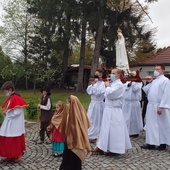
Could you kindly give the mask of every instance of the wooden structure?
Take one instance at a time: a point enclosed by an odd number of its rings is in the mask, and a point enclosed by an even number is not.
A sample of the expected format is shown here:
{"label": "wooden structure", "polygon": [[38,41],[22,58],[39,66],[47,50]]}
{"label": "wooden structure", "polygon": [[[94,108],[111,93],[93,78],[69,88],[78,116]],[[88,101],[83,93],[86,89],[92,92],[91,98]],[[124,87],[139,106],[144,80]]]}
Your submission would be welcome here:
{"label": "wooden structure", "polygon": [[[66,73],[65,84],[65,88],[67,89],[71,89],[71,90],[76,88],[77,84],[78,75],[79,67],[78,65],[74,66],[69,66]],[[84,66],[83,82],[83,88],[85,89],[87,88],[90,76],[91,66],[87,65]]]}

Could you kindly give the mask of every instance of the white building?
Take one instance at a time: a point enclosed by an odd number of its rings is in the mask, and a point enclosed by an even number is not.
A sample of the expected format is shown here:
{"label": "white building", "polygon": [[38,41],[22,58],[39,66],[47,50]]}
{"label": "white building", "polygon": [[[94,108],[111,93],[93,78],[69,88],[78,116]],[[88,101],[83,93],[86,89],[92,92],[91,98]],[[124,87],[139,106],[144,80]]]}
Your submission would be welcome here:
{"label": "white building", "polygon": [[165,66],[165,74],[169,79],[170,77],[170,46],[168,47],[167,48],[163,50],[159,53],[147,60],[138,64],[139,65],[132,67],[134,66],[130,67],[131,72],[132,71],[135,70],[139,70],[140,72],[140,77],[143,78],[147,76],[148,75],[149,75],[153,76],[153,72],[156,64],[164,64]]}

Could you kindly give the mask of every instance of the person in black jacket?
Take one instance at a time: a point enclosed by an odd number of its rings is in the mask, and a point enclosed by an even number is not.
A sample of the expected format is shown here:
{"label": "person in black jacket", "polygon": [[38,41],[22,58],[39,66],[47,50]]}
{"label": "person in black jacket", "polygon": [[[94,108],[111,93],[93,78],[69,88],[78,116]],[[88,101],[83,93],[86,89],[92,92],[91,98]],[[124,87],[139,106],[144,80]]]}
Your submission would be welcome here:
{"label": "person in black jacket", "polygon": [[[143,90],[142,88],[142,102],[143,100],[142,109],[142,116],[143,124],[143,128],[145,125],[145,118],[146,112],[148,101],[147,96]],[[151,76],[147,76],[144,78],[152,79],[152,77]],[[148,84],[149,82],[149,80],[147,80],[145,84],[144,85],[144,86]]]}
{"label": "person in black jacket", "polygon": [[[141,95],[144,95],[143,98],[143,102],[142,113],[143,127],[145,126],[145,120],[146,110],[148,102],[148,100],[146,94],[145,95],[143,90],[142,91],[143,94]],[[146,84],[147,84],[147,83],[146,82]]]}

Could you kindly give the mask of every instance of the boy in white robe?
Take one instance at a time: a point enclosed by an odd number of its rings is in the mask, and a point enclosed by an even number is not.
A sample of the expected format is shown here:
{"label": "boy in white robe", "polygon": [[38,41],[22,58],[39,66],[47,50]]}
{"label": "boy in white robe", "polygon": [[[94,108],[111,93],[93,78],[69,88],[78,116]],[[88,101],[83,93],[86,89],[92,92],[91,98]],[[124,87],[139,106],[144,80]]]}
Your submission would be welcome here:
{"label": "boy in white robe", "polygon": [[99,135],[103,113],[104,104],[104,100],[105,84],[102,78],[103,74],[103,71],[101,70],[96,70],[95,75],[96,79],[95,77],[91,82],[91,83],[87,88],[87,94],[90,95],[91,99],[91,101],[88,108],[87,114],[89,119],[90,119],[91,125],[89,129],[88,130],[88,134],[90,142],[95,142]]}
{"label": "boy in white robe", "polygon": [[140,101],[141,99],[141,95],[142,91],[141,90],[142,86],[142,82],[127,82],[125,88],[124,98],[123,109],[123,114],[124,114],[127,126],[130,137],[134,137],[134,138],[139,136],[140,131],[144,130],[143,129],[143,126],[142,117]]}
{"label": "boy in white robe", "polygon": [[0,129],[0,157],[3,157],[3,161],[9,162],[13,161],[15,162],[19,162],[23,155],[26,149],[25,138],[25,128],[24,111],[24,107],[25,107],[29,106],[27,102],[23,100],[21,96],[15,92],[15,88],[13,83],[10,81],[6,81],[2,86],[1,88],[4,92],[7,97],[7,98],[0,107],[5,110],[3,110],[4,120]]}
{"label": "boy in white robe", "polygon": [[166,149],[166,145],[170,145],[170,83],[169,79],[164,76],[165,66],[161,64],[155,66],[154,76],[157,78],[155,79],[146,86],[143,87],[144,92],[146,93],[148,98],[148,102],[146,114],[146,145],[142,146],[141,147],[141,148],[146,149],[155,149],[157,145],[158,146],[157,150],[164,150]]}
{"label": "boy in white robe", "polygon": [[121,83],[119,76],[120,78],[121,71],[117,69],[112,69],[110,77],[111,78],[111,82],[108,81],[104,83],[106,87],[104,97],[105,95],[105,105],[103,115],[102,123],[99,137],[97,141],[97,147],[91,152],[99,152],[103,151],[112,154],[123,154],[127,151],[126,150],[132,148],[126,124],[122,111],[122,104],[123,100],[124,88],[122,82]]}

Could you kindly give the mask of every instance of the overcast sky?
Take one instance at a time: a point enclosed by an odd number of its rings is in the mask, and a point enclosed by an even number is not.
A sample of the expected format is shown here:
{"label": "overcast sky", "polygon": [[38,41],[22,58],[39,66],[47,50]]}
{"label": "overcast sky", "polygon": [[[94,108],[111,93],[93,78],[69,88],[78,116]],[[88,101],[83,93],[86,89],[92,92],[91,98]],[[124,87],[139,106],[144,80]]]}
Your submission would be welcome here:
{"label": "overcast sky", "polygon": [[[153,22],[153,23],[150,21],[148,21],[148,24],[153,28],[157,27],[157,31],[154,38],[158,48],[160,47],[161,48],[170,46],[170,12],[170,0],[158,0],[158,2],[153,3],[149,5],[149,15],[151,18]],[[142,1],[144,0],[139,0]]]}
{"label": "overcast sky", "polygon": [[[151,18],[153,22],[153,23],[150,21],[148,21],[148,25],[149,24],[151,28],[157,28],[157,31],[154,37],[156,44],[157,42],[157,47],[160,48],[166,47],[170,46],[170,0],[158,0],[158,2],[153,3],[149,5],[149,15]],[[2,23],[1,24],[2,7],[2,2],[5,0],[0,0],[0,26]],[[145,1],[143,0],[138,0],[143,3]]]}

